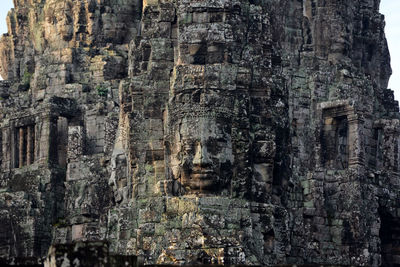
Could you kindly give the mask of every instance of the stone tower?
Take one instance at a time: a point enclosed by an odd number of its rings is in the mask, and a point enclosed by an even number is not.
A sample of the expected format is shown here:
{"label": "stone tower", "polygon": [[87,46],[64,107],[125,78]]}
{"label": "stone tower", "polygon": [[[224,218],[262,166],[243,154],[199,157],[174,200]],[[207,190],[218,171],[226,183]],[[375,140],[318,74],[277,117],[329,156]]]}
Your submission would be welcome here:
{"label": "stone tower", "polygon": [[[313,0],[14,0],[15,7],[7,14],[8,32],[0,40],[0,73],[5,80],[0,85],[0,264],[42,264],[48,253],[71,244],[106,244],[109,255],[136,256],[140,264],[238,264],[261,265],[294,264],[326,264],[368,266],[395,266],[400,264],[400,196],[399,155],[400,117],[398,105],[387,85],[391,73],[389,54],[384,33],[384,18],[379,12],[379,0],[332,1]],[[67,255],[57,260],[59,264],[74,259]]]}

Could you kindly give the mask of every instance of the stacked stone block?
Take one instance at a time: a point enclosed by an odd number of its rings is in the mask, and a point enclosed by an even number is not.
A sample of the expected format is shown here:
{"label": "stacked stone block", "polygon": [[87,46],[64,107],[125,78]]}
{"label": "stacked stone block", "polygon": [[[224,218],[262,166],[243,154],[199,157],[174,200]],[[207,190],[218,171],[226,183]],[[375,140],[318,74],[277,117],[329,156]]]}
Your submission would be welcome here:
{"label": "stacked stone block", "polygon": [[76,259],[77,254],[70,249],[91,246],[102,259],[111,254],[138,256],[138,264],[315,264],[369,266],[389,266],[399,264],[399,131],[399,110],[392,91],[386,88],[391,72],[382,16],[379,12],[379,0],[333,1],[308,0],[298,1],[277,0],[257,1],[200,0],[46,1],[17,1],[7,20],[9,31],[0,41],[0,72],[7,81],[0,82],[0,263],[41,264],[51,244],[48,265]]}

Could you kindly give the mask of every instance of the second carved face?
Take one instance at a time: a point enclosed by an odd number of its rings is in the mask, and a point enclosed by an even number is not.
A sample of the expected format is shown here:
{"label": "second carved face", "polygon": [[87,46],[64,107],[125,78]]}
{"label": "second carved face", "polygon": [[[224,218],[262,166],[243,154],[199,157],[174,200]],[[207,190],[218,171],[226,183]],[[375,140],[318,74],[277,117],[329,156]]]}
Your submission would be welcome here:
{"label": "second carved face", "polygon": [[180,183],[183,194],[217,194],[229,188],[229,184],[232,178],[233,156],[230,123],[221,119],[210,117],[184,117],[177,122],[173,127],[173,134],[170,146],[170,167],[173,178]]}

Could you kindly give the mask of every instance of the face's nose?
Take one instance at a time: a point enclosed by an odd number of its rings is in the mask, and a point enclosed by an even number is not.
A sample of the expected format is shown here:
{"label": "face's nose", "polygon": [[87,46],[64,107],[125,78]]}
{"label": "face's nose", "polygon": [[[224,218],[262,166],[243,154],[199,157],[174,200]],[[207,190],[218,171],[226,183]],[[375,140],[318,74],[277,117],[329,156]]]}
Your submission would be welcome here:
{"label": "face's nose", "polygon": [[200,142],[196,145],[195,150],[195,154],[193,160],[193,164],[198,165],[205,165],[211,163],[211,162],[208,151],[206,145],[205,145]]}

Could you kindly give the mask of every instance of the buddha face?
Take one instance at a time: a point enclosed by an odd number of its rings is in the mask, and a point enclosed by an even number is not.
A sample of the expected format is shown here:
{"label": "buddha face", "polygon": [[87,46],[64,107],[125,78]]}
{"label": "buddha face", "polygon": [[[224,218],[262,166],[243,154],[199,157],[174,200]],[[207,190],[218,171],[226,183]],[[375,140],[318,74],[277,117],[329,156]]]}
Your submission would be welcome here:
{"label": "buddha face", "polygon": [[173,129],[174,133],[170,148],[170,165],[173,178],[179,182],[185,194],[213,194],[227,189],[232,176],[233,155],[232,151],[231,130],[230,125],[215,118],[204,117],[190,118],[182,118]]}

